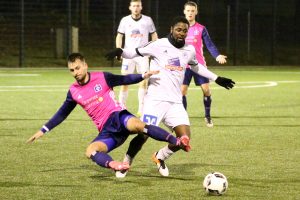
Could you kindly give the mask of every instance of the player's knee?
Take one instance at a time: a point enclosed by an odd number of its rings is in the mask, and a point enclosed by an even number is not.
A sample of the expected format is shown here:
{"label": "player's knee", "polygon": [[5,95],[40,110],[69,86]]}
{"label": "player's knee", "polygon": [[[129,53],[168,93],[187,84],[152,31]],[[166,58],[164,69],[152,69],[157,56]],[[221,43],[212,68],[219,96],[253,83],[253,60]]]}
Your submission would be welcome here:
{"label": "player's knee", "polygon": [[182,86],[181,91],[182,91],[182,95],[185,96],[186,96],[188,91],[188,87],[186,86]]}
{"label": "player's knee", "polygon": [[130,132],[139,133],[139,132],[143,132],[145,125],[146,124],[139,119],[135,117],[133,117],[129,119],[127,123],[127,128]]}

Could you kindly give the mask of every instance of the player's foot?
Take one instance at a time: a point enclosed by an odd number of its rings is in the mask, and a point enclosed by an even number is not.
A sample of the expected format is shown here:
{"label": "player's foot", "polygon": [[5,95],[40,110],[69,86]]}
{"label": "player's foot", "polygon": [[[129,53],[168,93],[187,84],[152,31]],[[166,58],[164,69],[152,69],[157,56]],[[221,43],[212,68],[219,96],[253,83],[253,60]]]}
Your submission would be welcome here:
{"label": "player's foot", "polygon": [[152,159],[154,163],[155,162],[157,166],[159,173],[163,176],[169,176],[169,171],[164,161],[160,159],[156,159],[158,158],[156,157],[158,152],[156,152],[152,155]]}
{"label": "player's foot", "polygon": [[189,143],[190,141],[189,137],[186,135],[184,135],[179,138],[180,142],[180,146],[187,152],[189,152],[191,149],[191,147]]}
{"label": "player's foot", "polygon": [[211,118],[212,117],[205,117],[206,126],[210,128],[214,127],[213,126],[213,122]]}
{"label": "player's foot", "polygon": [[109,163],[109,167],[114,170],[117,171],[128,170],[130,166],[129,167],[129,163],[125,162],[111,161]]}
{"label": "player's foot", "polygon": [[[128,170],[127,168],[126,170],[122,170],[118,171],[115,172],[115,176],[118,178],[125,178],[127,174]],[[123,160],[123,162],[125,162],[129,163],[130,167],[131,166],[133,159],[129,156],[126,154]]]}

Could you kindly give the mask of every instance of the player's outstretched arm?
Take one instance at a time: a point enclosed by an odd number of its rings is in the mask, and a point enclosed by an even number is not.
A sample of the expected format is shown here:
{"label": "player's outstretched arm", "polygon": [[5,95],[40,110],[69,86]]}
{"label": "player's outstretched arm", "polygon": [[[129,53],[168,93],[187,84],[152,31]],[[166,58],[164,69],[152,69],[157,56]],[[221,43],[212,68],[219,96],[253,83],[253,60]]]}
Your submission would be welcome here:
{"label": "player's outstretched arm", "polygon": [[27,143],[32,143],[33,142],[44,135],[44,133],[40,130],[38,131],[31,137],[27,140]]}
{"label": "player's outstretched arm", "polygon": [[160,73],[159,72],[159,70],[155,70],[157,71],[149,71],[143,74],[143,78],[146,79],[152,76],[153,75]]}
{"label": "player's outstretched arm", "polygon": [[226,61],[227,56],[223,55],[219,54],[221,55],[219,55],[216,57],[216,61],[220,64],[224,64],[228,61]]}

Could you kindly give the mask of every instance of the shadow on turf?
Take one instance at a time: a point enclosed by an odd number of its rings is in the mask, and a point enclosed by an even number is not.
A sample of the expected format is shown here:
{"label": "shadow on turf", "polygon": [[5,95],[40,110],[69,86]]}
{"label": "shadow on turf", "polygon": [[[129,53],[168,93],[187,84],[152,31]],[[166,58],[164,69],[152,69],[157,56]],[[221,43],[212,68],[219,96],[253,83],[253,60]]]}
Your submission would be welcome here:
{"label": "shadow on turf", "polygon": [[[128,178],[122,179],[117,179],[115,176],[114,172],[113,172],[109,170],[95,170],[100,173],[89,177],[92,179],[103,181],[113,182],[117,180],[122,180],[126,182],[139,184],[140,185],[141,183],[139,179],[143,178],[143,181],[149,180],[153,180],[157,179],[169,181],[172,180],[189,181],[193,181],[197,179],[197,177],[194,171],[196,169],[198,169],[205,166],[225,166],[223,165],[210,164],[202,163],[184,163],[180,164],[173,164],[169,166],[170,174],[168,177],[164,177],[160,175],[155,165],[154,166],[150,168],[145,170],[145,166],[137,166],[133,167],[133,169],[128,172]],[[136,181],[134,181],[130,178],[134,177]],[[91,166],[86,166],[87,168],[91,168]],[[142,172],[137,170],[141,169],[143,171]],[[148,183],[144,185],[149,185],[149,183]]]}

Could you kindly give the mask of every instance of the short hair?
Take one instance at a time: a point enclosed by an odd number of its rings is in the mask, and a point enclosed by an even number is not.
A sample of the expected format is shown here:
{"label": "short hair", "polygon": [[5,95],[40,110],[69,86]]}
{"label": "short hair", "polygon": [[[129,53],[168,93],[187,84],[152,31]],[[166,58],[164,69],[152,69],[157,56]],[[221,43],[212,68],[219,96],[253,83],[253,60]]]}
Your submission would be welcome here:
{"label": "short hair", "polygon": [[189,22],[185,17],[181,16],[176,16],[178,17],[173,18],[171,25],[171,27],[174,27],[176,24],[181,22],[187,24],[189,27]]}
{"label": "short hair", "polygon": [[82,60],[80,61],[85,62],[85,60],[84,56],[80,53],[72,53],[68,56],[67,61],[68,62],[75,62],[76,60],[77,59]]}
{"label": "short hair", "polygon": [[189,1],[184,4],[184,8],[186,8],[186,6],[194,6],[197,10],[198,8],[197,7],[197,3],[196,3],[193,1]]}
{"label": "short hair", "polygon": [[142,1],[140,0],[131,0],[130,3],[138,2],[142,3]]}

